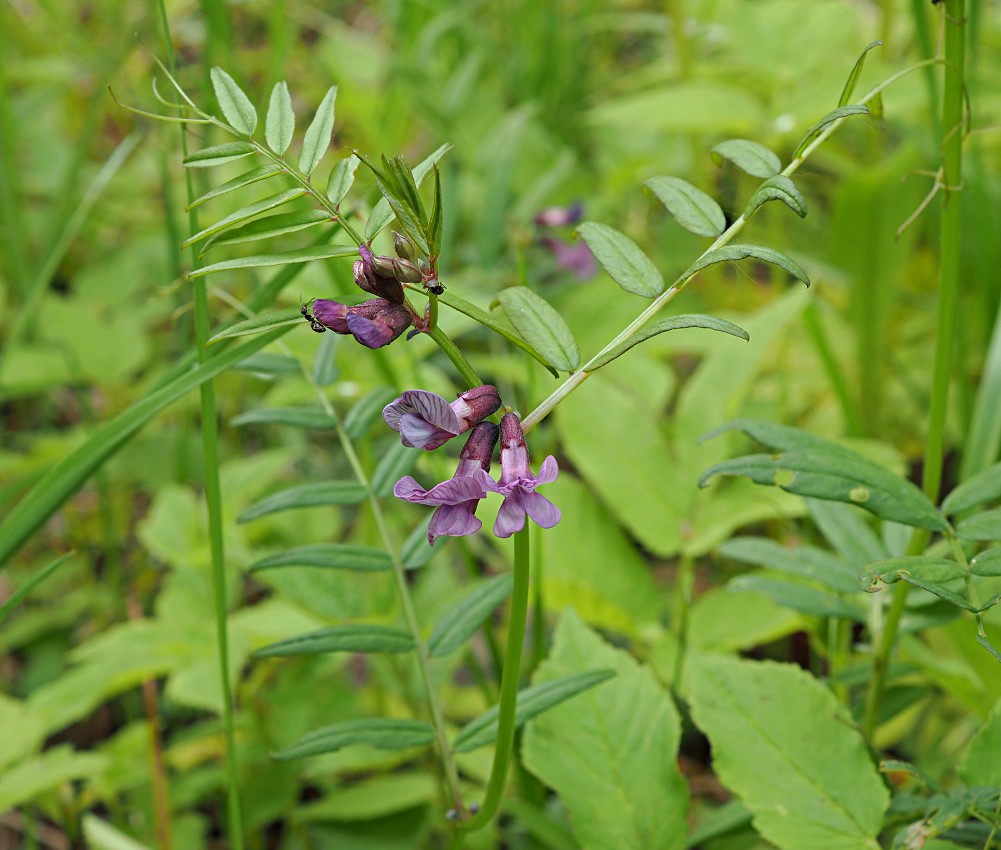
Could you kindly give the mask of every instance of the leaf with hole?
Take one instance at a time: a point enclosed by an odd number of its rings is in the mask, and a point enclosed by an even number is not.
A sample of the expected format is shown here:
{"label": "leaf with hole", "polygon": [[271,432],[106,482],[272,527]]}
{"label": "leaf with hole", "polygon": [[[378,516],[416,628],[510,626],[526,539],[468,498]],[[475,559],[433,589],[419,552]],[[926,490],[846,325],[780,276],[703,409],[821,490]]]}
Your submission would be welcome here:
{"label": "leaf with hole", "polygon": [[421,721],[389,718],[361,718],[340,723],[311,732],[292,745],[271,754],[275,760],[282,761],[334,752],[348,746],[356,744],[364,744],[382,749],[399,750],[421,747],[431,743],[435,736],[434,729],[428,724]]}
{"label": "leaf with hole", "polygon": [[627,292],[652,299],[664,291],[665,285],[662,275],[646,254],[628,236],[604,224],[593,222],[585,222],[577,227],[576,232],[586,243],[598,261],[613,279]]}
{"label": "leaf with hole", "polygon": [[778,200],[790,208],[801,218],[805,218],[807,211],[805,200],[791,179],[783,175],[775,175],[764,182],[754,193],[750,199],[743,215],[745,219],[750,218],[758,208],[769,201]]}
{"label": "leaf with hole", "polygon": [[730,139],[714,146],[711,150],[711,156],[718,167],[724,159],[728,160],[746,173],[761,178],[769,178],[779,173],[781,169],[781,162],[777,155],[765,146],[753,141],[742,139]]}
{"label": "leaf with hole", "polygon": [[392,561],[388,554],[381,549],[357,544],[319,543],[295,547],[259,560],[253,563],[247,570],[252,573],[264,570],[286,567],[309,567],[366,572],[386,571],[392,568]]}
{"label": "leaf with hole", "polygon": [[405,652],[414,648],[414,638],[407,632],[393,627],[371,624],[350,624],[326,628],[270,644],[256,651],[256,657],[284,657],[342,652],[362,653],[377,652]]}
{"label": "leaf with hole", "polygon": [[257,125],[258,117],[255,109],[249,98],[227,72],[218,67],[213,67],[210,72],[211,80],[216,97],[224,116],[237,131],[248,136],[253,135]]}
{"label": "leaf with hole", "polygon": [[286,510],[320,506],[357,504],[365,499],[367,495],[366,489],[356,482],[327,481],[309,483],[295,486],[273,494],[252,505],[237,517],[237,522],[244,523],[272,513]]}
{"label": "leaf with hole", "polygon": [[761,246],[746,244],[732,244],[711,250],[705,253],[683,272],[678,280],[685,281],[703,269],[713,264],[730,261],[737,261],[748,258],[754,258],[780,267],[809,287],[810,282],[806,272],[792,259],[779,251]]}
{"label": "leaf with hole", "polygon": [[513,574],[506,573],[494,577],[476,587],[443,615],[434,628],[428,643],[428,650],[432,656],[444,656],[458,648],[475,633],[497,607],[510,596],[513,588]]}
{"label": "leaf with hole", "polygon": [[280,156],[284,155],[290,144],[294,135],[295,123],[295,117],[289,91],[285,81],[278,81],[273,88],[266,117],[265,136],[268,146]]}
{"label": "leaf with hole", "polygon": [[684,180],[668,176],[657,176],[646,181],[645,185],[664,205],[682,227],[699,235],[710,237],[718,236],[724,231],[726,224],[724,213],[715,200],[696,187]]}
{"label": "leaf with hole", "polygon": [[337,91],[337,86],[332,86],[327,91],[317,110],[312,122],[306,131],[301,148],[299,162],[299,170],[308,177],[314,170],[328,149],[335,118],[335,103]]}
{"label": "leaf with hole", "polygon": [[563,371],[573,371],[580,365],[580,357],[578,345],[562,316],[543,299],[525,286],[503,289],[497,297],[507,316],[521,337],[557,369]]}
{"label": "leaf with hole", "polygon": [[600,354],[585,364],[587,371],[593,371],[600,368],[639,344],[659,334],[674,330],[689,328],[700,328],[718,331],[746,340],[750,339],[749,334],[739,326],[718,318],[702,314],[680,314],[648,325],[607,352]]}

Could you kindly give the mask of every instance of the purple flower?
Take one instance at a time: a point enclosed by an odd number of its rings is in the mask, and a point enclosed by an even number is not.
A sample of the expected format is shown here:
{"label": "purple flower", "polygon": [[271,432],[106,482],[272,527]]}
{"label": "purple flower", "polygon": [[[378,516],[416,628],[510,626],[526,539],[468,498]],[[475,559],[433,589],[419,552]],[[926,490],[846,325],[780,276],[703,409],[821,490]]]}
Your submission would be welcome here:
{"label": "purple flower", "polygon": [[384,408],[383,416],[389,427],[400,433],[402,445],[429,450],[436,449],[453,437],[468,430],[500,407],[500,401],[497,389],[489,384],[466,391],[450,404],[446,399],[434,393],[421,390],[409,390]]}
{"label": "purple flower", "polygon": [[394,493],[397,497],[413,503],[438,506],[432,517],[428,531],[428,542],[432,545],[439,536],[462,536],[476,532],[483,524],[474,514],[479,501],[486,496],[488,483],[493,484],[488,474],[494,447],[497,441],[499,430],[493,423],[483,422],[473,428],[460,455],[460,460],[454,477],[426,491],[410,476],[406,476],[398,481],[394,487]]}
{"label": "purple flower", "polygon": [[587,244],[582,241],[571,244],[552,237],[543,237],[539,243],[552,252],[556,260],[558,266],[571,272],[579,279],[584,280],[594,277],[598,270],[597,262]]}
{"label": "purple flower", "polygon": [[581,218],[583,210],[581,202],[578,202],[569,207],[551,207],[544,209],[537,214],[535,218],[536,224],[546,227],[558,227],[567,226],[575,223]]}
{"label": "purple flower", "polygon": [[526,514],[543,528],[551,528],[561,520],[561,513],[557,507],[535,491],[539,485],[553,482],[558,476],[558,466],[554,456],[549,456],[543,461],[538,477],[532,474],[529,465],[529,455],[520,421],[515,413],[507,413],[501,421],[501,475],[499,483],[489,482],[486,488],[505,497],[494,526],[494,534],[498,537],[507,538],[524,527]]}
{"label": "purple flower", "polygon": [[398,305],[404,304],[404,294],[402,286],[391,267],[387,269],[378,261],[385,260],[391,260],[391,258],[376,257],[365,244],[361,244],[358,249],[362,258],[354,262],[353,269],[353,276],[356,283],[363,290]]}
{"label": "purple flower", "polygon": [[339,334],[351,334],[360,343],[373,349],[382,347],[392,342],[404,332],[412,323],[412,319],[405,307],[382,298],[376,298],[354,306],[348,306],[335,301],[324,299],[316,299],[313,303],[313,320]]}

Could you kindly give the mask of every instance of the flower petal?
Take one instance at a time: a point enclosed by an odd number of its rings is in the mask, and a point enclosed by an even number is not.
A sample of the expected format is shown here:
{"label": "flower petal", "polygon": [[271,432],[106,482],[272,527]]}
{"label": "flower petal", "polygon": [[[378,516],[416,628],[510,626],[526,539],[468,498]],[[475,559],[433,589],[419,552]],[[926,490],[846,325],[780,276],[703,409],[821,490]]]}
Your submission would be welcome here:
{"label": "flower petal", "polygon": [[486,492],[482,484],[478,479],[466,477],[450,478],[430,489],[425,496],[428,504],[458,504],[462,502],[481,499],[486,496]]}
{"label": "flower petal", "polygon": [[375,349],[385,346],[395,339],[394,330],[381,319],[371,320],[357,314],[348,312],[346,320],[348,329],[358,342],[371,349]]}
{"label": "flower petal", "polygon": [[536,486],[551,483],[556,480],[559,470],[556,459],[550,454],[543,462],[540,468],[538,476],[536,476]]}
{"label": "flower petal", "polygon": [[399,430],[403,445],[428,450],[440,447],[455,435],[438,428],[431,424],[415,413],[405,413],[399,420]]}
{"label": "flower petal", "polygon": [[476,500],[455,505],[442,505],[435,511],[428,529],[428,543],[432,545],[439,536],[450,536],[454,537],[463,536],[474,533],[482,527],[482,522],[472,514],[476,504]]}
{"label": "flower petal", "polygon": [[561,519],[561,513],[559,509],[543,496],[534,492],[522,494],[520,502],[523,508],[531,518],[542,528],[550,528],[556,525]]}
{"label": "flower petal", "polygon": [[407,390],[402,395],[400,400],[415,413],[437,428],[447,431],[455,435],[461,432],[461,424],[448,402],[441,396],[431,392],[420,390]]}
{"label": "flower petal", "polygon": [[494,527],[494,535],[501,538],[507,538],[524,527],[525,523],[525,510],[520,501],[519,494],[516,492],[507,497],[499,510]]}
{"label": "flower petal", "polygon": [[393,491],[394,495],[398,498],[417,503],[427,495],[427,491],[411,476],[407,475],[400,479],[394,486]]}

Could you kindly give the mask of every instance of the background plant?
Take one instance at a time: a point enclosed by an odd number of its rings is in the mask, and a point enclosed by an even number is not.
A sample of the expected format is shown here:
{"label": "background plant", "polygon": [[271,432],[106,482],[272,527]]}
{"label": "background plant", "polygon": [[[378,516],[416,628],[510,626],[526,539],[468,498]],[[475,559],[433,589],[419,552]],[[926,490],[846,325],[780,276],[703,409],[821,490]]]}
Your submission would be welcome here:
{"label": "background plant", "polygon": [[[632,686],[649,691],[651,714],[664,718],[665,752],[672,752],[672,721],[663,688],[650,677],[652,668],[665,684],[678,679],[676,635],[692,650],[734,651],[762,645],[767,655],[804,661],[804,646],[812,646],[808,662],[823,674],[828,647],[845,646],[848,616],[789,604],[777,609],[759,593],[740,594],[705,586],[743,568],[709,555],[730,530],[750,521],[775,541],[790,535],[835,541],[837,529],[850,521],[837,511],[794,532],[786,518],[803,511],[800,501],[750,486],[696,494],[695,482],[715,462],[725,460],[740,444],[693,439],[738,413],[806,425],[812,433],[878,436],[882,445],[860,444],[867,454],[901,468],[921,441],[914,424],[923,421],[932,315],[924,300],[932,292],[935,219],[918,219],[894,249],[888,232],[905,220],[925,192],[910,180],[902,193],[897,177],[914,167],[936,167],[936,136],[928,120],[920,70],[888,93],[885,137],[860,125],[827,142],[810,162],[839,175],[800,173],[796,181],[812,209],[804,225],[783,227],[792,220],[779,205],[766,205],[753,224],[774,244],[809,270],[820,295],[802,324],[796,319],[808,299],[792,291],[757,318],[744,316],[773,297],[740,277],[726,285],[690,288],[684,310],[721,312],[751,332],[752,346],[727,340],[709,351],[693,335],[664,335],[628,353],[605,381],[599,371],[562,403],[551,421],[554,428],[533,438],[542,440],[535,454],[559,441],[561,456],[576,469],[557,484],[566,523],[540,539],[542,594],[553,618],[570,603],[586,622],[626,640],[634,654],[650,666],[631,667],[620,654],[602,665],[619,670],[616,679],[592,691],[622,699],[626,671]],[[457,147],[442,160],[444,191],[452,229],[443,252],[453,266],[442,279],[463,298],[485,305],[505,276],[517,282],[518,270],[566,316],[584,352],[596,351],[636,313],[628,299],[607,297],[609,282],[580,287],[554,269],[548,282],[536,278],[548,254],[532,242],[531,214],[546,203],[588,198],[588,218],[613,223],[651,253],[655,268],[684,269],[702,248],[657,215],[658,205],[634,191],[653,174],[679,174],[721,199],[725,210],[736,214],[753,191],[730,165],[717,173],[705,152],[723,138],[746,135],[782,152],[785,162],[808,125],[832,105],[859,45],[884,32],[851,30],[855,22],[835,3],[799,15],[793,37],[782,30],[783,7],[733,3],[710,12],[700,7],[687,10],[698,26],[663,54],[669,62],[651,65],[660,50],[655,18],[626,17],[633,29],[602,30],[622,18],[589,17],[599,34],[593,41],[570,38],[558,18],[523,16],[518,38],[500,19],[479,33],[444,10],[439,18],[405,8],[390,16],[397,35],[384,80],[391,79],[390,97],[364,96],[361,84],[346,84],[378,67],[374,50],[359,59],[359,18],[349,39],[341,25],[315,17],[306,7],[290,17],[319,27],[326,36],[317,52],[344,70],[330,75],[339,84],[341,121],[356,122],[337,131],[361,150],[401,150],[415,128],[429,128],[413,149],[417,160],[449,138]],[[41,786],[19,784],[60,824],[70,824],[96,798],[112,809],[100,811],[125,830],[149,835],[154,782],[145,777],[99,778],[144,745],[138,690],[129,694],[142,680],[165,676],[166,766],[151,776],[169,776],[176,844],[200,832],[198,801],[215,799],[218,745],[209,699],[213,640],[196,603],[208,597],[198,503],[192,491],[167,484],[191,481],[191,431],[179,420],[161,416],[110,461],[120,441],[207,373],[194,372],[182,388],[150,366],[149,379],[172,389],[152,408],[130,414],[87,468],[66,477],[64,495],[74,492],[90,469],[100,468],[103,512],[90,514],[85,490],[63,514],[82,554],[59,567],[34,593],[60,601],[58,609],[21,608],[0,634],[24,665],[14,679],[17,717],[29,715],[41,731],[24,737],[11,762],[44,777]],[[89,284],[78,272],[90,260],[100,283],[110,278],[107,258],[149,269],[150,248],[164,242],[138,239],[118,251],[87,249],[111,238],[98,219],[71,214],[88,208],[98,190],[130,198],[133,186],[152,185],[157,164],[141,146],[142,178],[129,187],[103,181],[75,208],[72,189],[55,195],[66,209],[46,205],[46,193],[20,191],[5,208],[23,233],[24,210],[52,211],[52,249],[37,248],[48,261],[37,266],[44,279],[54,257],[73,245],[72,287],[63,295],[30,282],[14,290],[20,328],[5,322],[4,381],[22,450],[6,498],[11,502],[30,484],[31,470],[43,470],[77,435],[56,433],[43,441],[44,408],[32,408],[47,386],[67,384],[68,377],[80,388],[67,390],[64,420],[86,427],[87,403],[99,402],[94,421],[126,407],[137,390],[125,358],[114,356],[112,326],[143,342],[121,347],[134,357],[143,351],[146,321],[153,325],[171,309],[169,296],[150,309],[141,276],[116,275],[118,289]],[[344,674],[335,658],[307,659],[292,671],[252,675],[241,684],[243,758],[258,758],[271,783],[256,796],[250,770],[242,783],[251,839],[263,841],[262,825],[269,822],[288,825],[288,835],[309,835],[313,842],[388,828],[413,846],[423,846],[422,823],[440,824],[434,786],[421,789],[419,776],[371,767],[366,783],[353,782],[358,761],[288,769],[284,795],[273,792],[280,771],[265,756],[272,744],[266,734],[269,722],[278,725],[284,741],[292,730],[289,717],[314,712],[300,720],[303,731],[332,717],[371,714],[372,703],[404,700],[397,673],[376,671],[367,685],[336,689],[325,706],[302,702],[302,684],[314,676],[320,690]],[[996,695],[994,661],[975,643],[976,628],[926,604],[913,613],[934,613],[937,618],[902,623],[903,664],[890,686],[876,743],[894,745],[922,769],[942,823],[991,810],[990,801],[953,794],[946,806],[935,784],[950,781],[955,762],[980,717],[984,718]],[[393,591],[382,575],[313,581],[268,570],[259,577],[280,592],[262,600],[252,585],[240,611],[229,616],[236,664],[250,647],[347,619],[384,616],[392,610]],[[231,517],[254,501],[254,497],[309,475],[317,480],[343,474],[325,439],[252,421],[239,430],[222,432],[223,509]],[[946,445],[963,447],[964,478],[996,458],[992,451],[991,361],[985,352],[996,309],[997,287],[988,283],[963,293],[955,419]],[[334,386],[336,407],[346,410],[370,388],[415,383],[409,372],[418,365],[427,384],[448,385],[448,366],[425,351],[417,364],[412,352],[360,359],[356,349],[338,346],[335,362],[344,378]],[[966,146],[972,168],[961,195],[969,220],[965,279],[991,281],[993,205],[976,200],[996,190],[996,176],[989,175],[991,136],[975,135]],[[330,513],[275,514],[246,527],[224,521],[231,566],[312,539],[334,537]],[[543,371],[467,327],[471,361],[481,371],[501,376],[518,398],[543,399],[552,386]],[[286,378],[262,385],[256,377],[227,377],[220,398],[233,415],[257,408],[312,405],[316,390]],[[298,311],[298,293],[349,291],[344,263],[308,266],[294,283],[285,279],[251,293],[238,285],[230,294],[259,310],[284,285],[290,314]],[[34,757],[40,736],[63,728],[114,696],[105,713],[119,730],[97,754],[50,748]],[[995,25],[975,4],[969,9],[975,35],[969,79],[977,108],[975,127],[991,124],[989,56]],[[427,629],[445,607],[445,589],[459,595],[447,561],[437,554],[426,564],[414,592]],[[542,677],[573,669],[574,652],[598,654],[570,616],[559,629]],[[505,823],[508,841],[534,823],[533,840],[562,821],[558,812],[539,818],[528,779],[511,798],[516,818]],[[361,787],[363,800],[396,800],[366,810],[347,796],[341,809],[300,814],[295,789],[304,781],[320,782],[333,800]],[[251,92],[271,91],[271,81],[287,75],[288,19],[268,21],[270,52],[261,68],[262,83],[247,87]],[[10,574],[17,587],[52,560],[52,541],[68,539],[58,526],[32,539]],[[745,693],[758,693],[739,677],[749,675],[748,667],[689,663],[694,682],[681,693],[721,692],[713,684],[736,678]],[[554,757],[533,762],[543,781],[560,791],[578,841],[598,840],[580,831],[583,807],[572,802],[590,798],[556,776],[542,775]],[[990,785],[990,725],[961,764],[968,786]],[[557,709],[529,724],[524,753],[558,740],[557,733],[574,727]],[[209,14],[208,69],[215,61],[236,72],[254,64],[221,58],[230,50],[220,18]],[[153,615],[83,642],[70,667],[66,647],[124,616],[130,594]],[[816,689],[796,681],[786,668],[757,670],[770,690],[816,699]],[[447,684],[442,690],[451,706],[471,705],[455,717],[473,717],[489,700],[474,689]],[[884,5],[887,33],[909,32],[913,23],[919,54],[923,17],[913,17],[910,9]],[[866,689],[852,668],[866,653],[842,655],[842,678],[831,683],[857,699]],[[90,153],[83,148],[88,134],[50,134],[52,139],[80,138],[78,158],[66,164],[66,186],[77,186]],[[725,762],[716,764],[720,775],[751,809],[765,806]],[[42,151],[28,133],[45,137],[35,124],[20,122],[7,138],[15,150]],[[694,699],[697,724],[720,751],[712,704]],[[677,562],[682,576],[690,576],[697,602],[668,595],[674,584],[666,579]],[[317,339],[304,331],[285,337],[292,353],[312,359]],[[906,38],[889,39],[887,54],[872,54],[866,69],[907,54]],[[74,798],[45,790],[58,787],[65,775],[93,777]],[[352,541],[372,543],[372,523],[350,519]],[[321,89],[306,99],[300,115],[320,102],[329,79],[299,75]],[[529,92],[546,108],[506,112]],[[274,357],[251,363],[256,372],[292,368]],[[136,542],[125,533],[155,495]],[[27,89],[23,70],[10,90],[22,110]],[[884,532],[888,552],[898,551],[901,533],[891,524]],[[151,337],[190,351],[190,333],[172,342],[169,332]],[[863,824],[879,829],[878,792]],[[137,569],[152,559],[167,567],[154,582],[150,572]],[[7,170],[23,181],[57,169]],[[537,51],[525,30],[563,50]],[[100,178],[114,172],[133,143],[123,146]],[[469,561],[498,558],[474,542]],[[628,478],[616,472],[637,458],[647,461]],[[789,130],[768,124],[775,116],[796,115]],[[927,804],[919,793],[909,810],[915,821]],[[771,38],[781,48],[762,54],[752,50]],[[164,157],[177,150],[174,133],[163,139]],[[8,253],[15,268],[23,250],[12,241]],[[729,821],[731,829],[746,830],[746,814]],[[12,32],[26,33],[37,19],[26,18]],[[413,513],[401,514],[399,532],[408,531]],[[658,625],[664,611],[675,612],[666,631]],[[41,523],[55,505],[34,506]],[[675,413],[669,425],[660,418],[669,401]],[[388,442],[359,449],[377,457]],[[607,422],[594,423],[595,406],[608,412]],[[447,98],[428,97],[437,90],[454,94],[454,110]],[[863,565],[858,543],[849,569]],[[536,163],[555,163],[541,180]],[[127,94],[129,103],[147,102],[146,94]],[[728,268],[707,269],[707,284]],[[807,57],[789,45],[812,43]],[[73,240],[84,221],[90,239]],[[253,15],[236,19],[238,29],[257,20]],[[623,63],[646,72],[622,76]],[[720,47],[717,23],[731,40]],[[659,79],[683,80],[669,88],[657,85]],[[73,88],[49,96],[72,100]],[[185,239],[176,233],[165,240],[174,247]],[[207,88],[197,100],[209,104],[213,94]],[[98,109],[84,113],[100,127]],[[666,375],[683,377],[677,391]],[[740,87],[727,82],[740,69]],[[173,290],[185,300],[188,283]],[[630,433],[628,444],[608,438]],[[907,280],[903,296],[893,281]],[[143,219],[127,222],[141,232]]]}

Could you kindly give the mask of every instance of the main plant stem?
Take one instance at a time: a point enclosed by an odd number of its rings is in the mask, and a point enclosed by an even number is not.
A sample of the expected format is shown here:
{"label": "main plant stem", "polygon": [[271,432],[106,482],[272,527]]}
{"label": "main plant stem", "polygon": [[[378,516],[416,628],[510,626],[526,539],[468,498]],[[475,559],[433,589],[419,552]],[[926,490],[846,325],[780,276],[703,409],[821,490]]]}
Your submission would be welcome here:
{"label": "main plant stem", "polygon": [[[942,167],[940,176],[943,206],[940,222],[940,257],[936,344],[929,421],[923,468],[922,490],[934,503],[938,502],[944,452],[944,436],[955,336],[960,267],[961,208],[958,194],[962,184],[962,151],[964,112],[965,48],[965,0],[946,0],[943,11],[945,31],[945,79],[942,121]],[[900,621],[905,609],[909,586],[905,581],[895,585],[893,600],[877,644],[866,702],[863,729],[870,739],[874,733],[891,653],[895,644]],[[931,533],[918,528],[913,534],[908,549],[908,555],[918,555],[925,549]]]}

